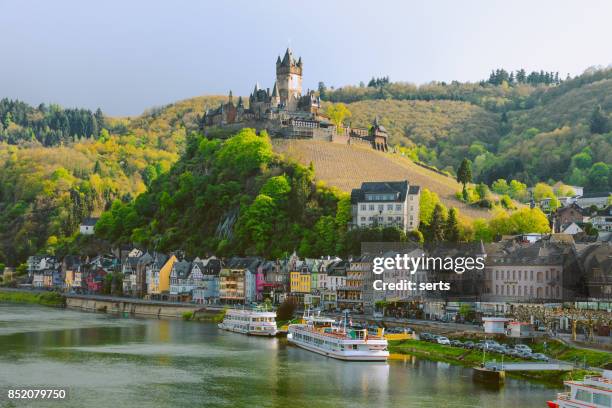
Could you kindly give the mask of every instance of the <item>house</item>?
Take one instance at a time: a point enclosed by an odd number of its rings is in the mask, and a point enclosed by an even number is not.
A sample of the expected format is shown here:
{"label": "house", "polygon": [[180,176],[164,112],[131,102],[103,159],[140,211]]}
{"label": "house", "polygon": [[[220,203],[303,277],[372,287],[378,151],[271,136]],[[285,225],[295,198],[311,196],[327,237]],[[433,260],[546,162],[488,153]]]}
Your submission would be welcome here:
{"label": "house", "polygon": [[197,287],[195,281],[191,278],[192,262],[183,259],[175,262],[172,266],[170,274],[170,287],[169,292],[170,296],[170,300],[181,301],[191,301],[192,291]]}
{"label": "house", "polygon": [[101,293],[103,289],[104,285],[104,281],[108,273],[103,267],[99,266],[89,270],[85,275],[85,287],[88,293]]}
{"label": "house", "polygon": [[604,208],[597,211],[591,215],[590,221],[593,227],[599,231],[612,231],[612,205],[608,205],[608,206]]}
{"label": "house", "polygon": [[62,261],[62,270],[64,278],[64,290],[71,292],[79,291],[82,287],[81,272],[80,270],[81,266],[81,260],[79,256],[73,255],[66,255]]}
{"label": "house", "polygon": [[121,266],[121,270],[123,277],[123,286],[122,290],[124,295],[131,296],[135,295],[136,288],[137,266],[141,258],[144,254],[142,251],[134,247],[122,260]]}
{"label": "house", "polygon": [[274,261],[265,262],[262,268],[264,275],[263,293],[262,294],[263,299],[269,299],[276,304],[280,304],[284,300],[286,293],[288,293],[290,289],[290,277],[289,272],[287,269],[287,260],[278,260]]}
{"label": "house", "polygon": [[262,260],[255,257],[240,258],[236,257],[229,260],[221,269],[219,276],[219,298],[220,302],[228,304],[246,304],[255,301],[256,295],[256,279],[257,269]]}
{"label": "house", "polygon": [[197,258],[192,262],[192,266],[190,274],[190,279],[194,282],[195,288],[192,292],[192,301],[199,304],[215,304],[219,302],[219,276],[222,264],[220,260],[215,257],[211,257],[204,260]]}
{"label": "house", "polygon": [[570,224],[575,223],[582,223],[587,217],[587,211],[575,203],[574,203],[566,207],[562,207],[558,209],[553,216],[553,220],[554,232],[560,232],[567,228]]}
{"label": "house", "polygon": [[337,304],[340,309],[349,309],[362,312],[364,311],[364,287],[366,276],[372,274],[372,263],[373,257],[369,255],[365,255],[358,258],[351,260],[346,271],[345,285],[337,288]]}
{"label": "house", "polygon": [[573,222],[564,228],[561,232],[561,233],[565,234],[574,235],[579,233],[583,233],[585,231],[575,222]]}
{"label": "house", "polygon": [[93,235],[95,232],[95,225],[97,222],[99,218],[95,218],[89,217],[87,218],[86,218],[81,222],[79,226],[79,230],[80,234],[85,235]]}
{"label": "house", "polygon": [[352,217],[351,227],[395,226],[406,232],[417,229],[419,225],[419,211],[420,187],[415,185],[409,185],[408,180],[392,182],[363,182],[360,189],[353,189],[351,193]]}
{"label": "house", "polygon": [[28,257],[27,261],[28,273],[29,276],[33,276],[35,271],[41,271],[45,269],[55,267],[58,261],[55,256],[45,255],[34,255]]}
{"label": "house", "polygon": [[576,202],[581,208],[587,209],[593,206],[602,209],[606,207],[609,203],[609,198],[612,194],[612,192],[598,192],[586,193],[581,196],[577,198]]}
{"label": "house", "polygon": [[153,256],[153,262],[146,267],[147,275],[147,296],[150,298],[165,300],[163,299],[169,294],[170,286],[170,275],[173,266],[177,259],[175,255],[168,256],[161,253],[155,253]]}

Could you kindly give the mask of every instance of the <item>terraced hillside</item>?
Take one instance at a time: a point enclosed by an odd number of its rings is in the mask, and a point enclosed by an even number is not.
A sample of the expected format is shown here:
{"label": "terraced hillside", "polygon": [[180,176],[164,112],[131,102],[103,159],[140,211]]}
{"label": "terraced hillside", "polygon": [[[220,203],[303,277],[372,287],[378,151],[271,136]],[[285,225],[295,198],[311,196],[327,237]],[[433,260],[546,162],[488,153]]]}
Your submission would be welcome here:
{"label": "terraced hillside", "polygon": [[363,181],[399,180],[407,179],[412,183],[436,192],[447,207],[457,207],[461,213],[471,218],[489,218],[491,214],[486,210],[469,207],[455,198],[454,194],[461,189],[461,185],[451,178],[421,167],[408,159],[398,155],[375,151],[365,146],[347,145],[307,140],[285,140],[275,139],[273,143],[276,151],[307,165],[312,162],[314,166],[317,179],[348,192],[353,188],[359,187]]}

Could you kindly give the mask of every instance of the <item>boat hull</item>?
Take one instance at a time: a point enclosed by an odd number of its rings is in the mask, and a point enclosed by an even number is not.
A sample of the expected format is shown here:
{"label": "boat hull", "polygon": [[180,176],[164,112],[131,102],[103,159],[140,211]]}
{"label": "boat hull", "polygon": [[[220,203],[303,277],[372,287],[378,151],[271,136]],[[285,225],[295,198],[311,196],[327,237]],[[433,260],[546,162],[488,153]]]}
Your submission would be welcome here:
{"label": "boat hull", "polygon": [[358,361],[381,362],[386,362],[389,355],[388,351],[366,352],[358,352],[354,351],[346,352],[323,349],[307,343],[299,341],[296,341],[290,333],[287,337],[289,342],[299,347],[312,352],[328,357],[344,361]]}
{"label": "boat hull", "polygon": [[277,335],[277,330],[272,331],[268,331],[262,332],[263,331],[246,330],[236,327],[224,325],[223,323],[218,324],[218,328],[224,330],[232,332],[237,333],[248,335],[263,337],[273,337]]}

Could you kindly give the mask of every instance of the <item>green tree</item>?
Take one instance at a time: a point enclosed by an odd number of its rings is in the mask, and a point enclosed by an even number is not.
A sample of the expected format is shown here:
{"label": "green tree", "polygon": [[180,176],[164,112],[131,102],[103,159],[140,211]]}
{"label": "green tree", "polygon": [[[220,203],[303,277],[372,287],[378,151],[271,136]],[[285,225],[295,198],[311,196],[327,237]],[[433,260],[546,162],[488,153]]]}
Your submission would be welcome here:
{"label": "green tree", "polygon": [[457,175],[456,180],[463,185],[463,193],[464,201],[467,201],[467,197],[466,184],[472,182],[472,165],[471,161],[466,158],[464,158],[459,167],[457,171]]}
{"label": "green tree", "polygon": [[444,236],[447,241],[452,242],[458,242],[460,237],[460,231],[458,219],[458,213],[457,209],[453,207],[449,211],[447,220],[446,221],[444,231]]}
{"label": "green tree", "polygon": [[610,170],[609,166],[603,162],[598,162],[593,164],[589,171],[588,176],[588,180],[589,186],[596,190],[604,189],[608,188],[609,184]]}
{"label": "green tree", "polygon": [[607,117],[601,106],[599,104],[594,110],[591,116],[590,121],[590,129],[591,133],[598,134],[603,134],[609,132],[609,122]]}
{"label": "green tree", "polygon": [[445,210],[441,204],[436,204],[432,215],[432,219],[429,227],[430,233],[430,242],[435,243],[444,241],[445,237],[445,227],[446,223]]}
{"label": "green tree", "polygon": [[498,194],[506,194],[509,192],[510,188],[506,180],[504,179],[499,179],[494,182],[493,183],[491,187],[494,192]]}

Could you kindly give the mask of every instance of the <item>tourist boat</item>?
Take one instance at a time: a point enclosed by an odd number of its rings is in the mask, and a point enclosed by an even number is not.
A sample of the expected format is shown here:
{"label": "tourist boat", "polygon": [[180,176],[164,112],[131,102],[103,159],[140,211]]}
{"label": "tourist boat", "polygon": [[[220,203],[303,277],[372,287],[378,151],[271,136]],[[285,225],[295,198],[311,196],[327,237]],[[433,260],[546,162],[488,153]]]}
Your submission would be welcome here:
{"label": "tourist boat", "polygon": [[585,376],[584,381],[565,381],[564,384],[570,390],[565,392],[557,394],[557,400],[547,402],[549,408],[583,408],[587,407],[598,408],[608,408],[612,407],[612,368],[609,364],[604,371],[602,376]]}
{"label": "tourist boat", "polygon": [[221,329],[244,334],[262,336],[274,336],[277,334],[276,317],[276,312],[255,309],[251,310],[243,309],[228,309],[225,314],[223,321],[217,325]]}
{"label": "tourist boat", "polygon": [[289,324],[287,338],[292,343],[302,348],[319,354],[337,359],[349,361],[386,361],[389,355],[387,340],[382,336],[370,334],[366,329],[359,330],[347,327],[348,316],[345,316],[343,325],[337,324],[334,319],[318,316],[311,316],[307,311],[301,324]]}

